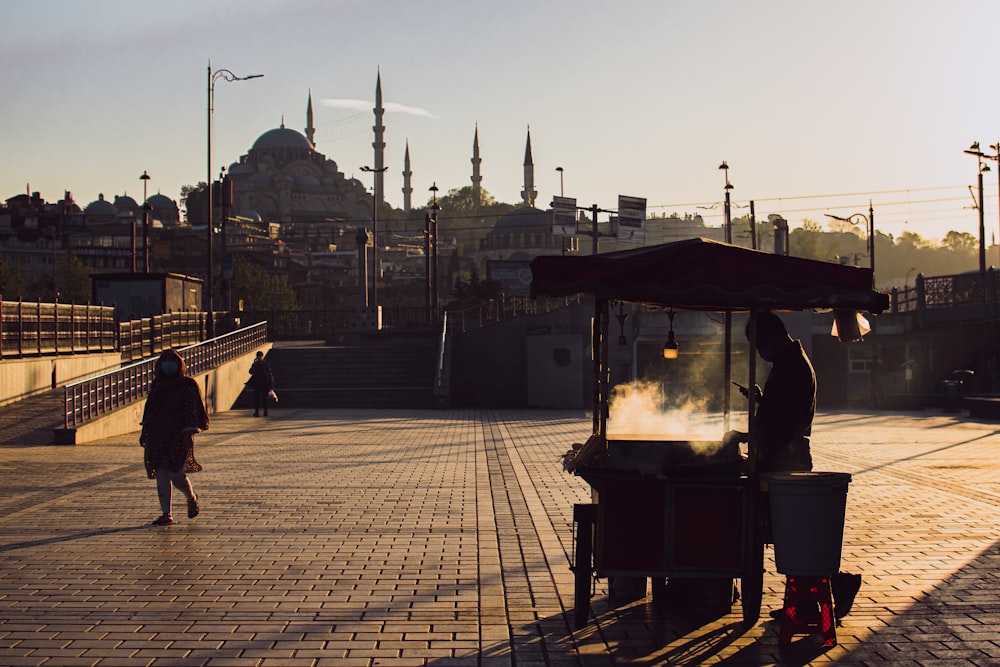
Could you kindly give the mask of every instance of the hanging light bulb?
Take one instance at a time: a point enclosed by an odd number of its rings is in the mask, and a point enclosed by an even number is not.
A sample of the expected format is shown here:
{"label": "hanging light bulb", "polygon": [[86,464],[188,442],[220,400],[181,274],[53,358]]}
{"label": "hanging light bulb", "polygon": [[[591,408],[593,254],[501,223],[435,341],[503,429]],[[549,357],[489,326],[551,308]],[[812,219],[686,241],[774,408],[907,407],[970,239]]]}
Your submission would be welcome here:
{"label": "hanging light bulb", "polygon": [[678,359],[678,347],[673,328],[673,322],[675,314],[672,310],[667,312],[670,323],[670,328],[668,334],[667,340],[664,345],[663,350],[663,358],[669,360]]}

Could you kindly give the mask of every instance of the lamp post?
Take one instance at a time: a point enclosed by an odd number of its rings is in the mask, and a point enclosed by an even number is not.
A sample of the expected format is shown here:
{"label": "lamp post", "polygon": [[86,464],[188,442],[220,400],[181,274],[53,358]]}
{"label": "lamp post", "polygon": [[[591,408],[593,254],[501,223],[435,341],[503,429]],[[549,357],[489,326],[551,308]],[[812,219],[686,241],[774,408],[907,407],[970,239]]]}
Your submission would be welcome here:
{"label": "lamp post", "polygon": [[[731,369],[732,347],[732,311],[727,309],[724,313],[724,374],[723,393],[724,409],[723,420],[724,430],[728,432],[730,428],[731,396]],[[724,195],[724,239],[726,243],[732,243],[731,214],[731,191],[733,187],[729,180],[728,172],[729,168],[727,161],[723,160],[718,169],[723,171],[725,176]],[[668,350],[664,349],[665,356]]]}
{"label": "lamp post", "polygon": [[[143,216],[143,240],[144,262],[144,273],[149,273],[149,213],[150,207],[148,203],[147,186],[150,177],[145,169],[143,173],[140,177],[143,183],[143,202],[142,206]],[[133,274],[136,270],[134,251],[134,243],[133,246]]]}
{"label": "lamp post", "polygon": [[723,170],[725,175],[725,184],[724,188],[725,192],[724,213],[724,239],[726,243],[732,243],[731,214],[731,191],[733,187],[729,180],[728,174],[729,166],[725,159],[717,169]]}
{"label": "lamp post", "polygon": [[989,165],[983,164],[983,159],[997,159],[999,158],[982,152],[978,141],[974,141],[969,148],[963,151],[963,152],[977,157],[977,176],[978,198],[977,204],[979,228],[979,270],[981,274],[985,274],[986,267],[985,250],[985,227],[983,193],[983,173],[990,171]]}
{"label": "lamp post", "polygon": [[432,203],[429,212],[425,214],[425,302],[426,318],[429,326],[433,323],[437,316],[438,302],[437,269],[437,237],[438,215],[441,209],[436,200],[438,188],[435,181],[429,189],[432,193]]}
{"label": "lamp post", "polygon": [[870,261],[870,268],[872,272],[872,279],[874,287],[875,257],[875,235],[873,206],[870,199],[869,206],[869,212],[867,216],[862,213],[856,213],[843,217],[827,213],[826,216],[832,219],[853,224],[859,224],[854,220],[857,218],[864,221],[866,226],[866,232],[868,239],[867,243]]}
{"label": "lamp post", "polygon": [[207,195],[207,274],[206,278],[207,292],[207,303],[205,309],[207,313],[207,338],[214,338],[214,308],[213,293],[214,289],[213,272],[213,230],[214,224],[212,182],[212,149],[214,94],[215,82],[220,79],[230,82],[261,78],[263,74],[254,74],[246,76],[238,76],[226,68],[213,71],[210,61],[207,70],[207,177],[206,181]]}
{"label": "lamp post", "polygon": [[384,173],[389,167],[374,168],[367,166],[362,166],[360,171],[373,173],[373,209],[372,226],[373,248],[373,269],[371,297],[372,306],[377,310],[378,306],[378,284],[380,276],[380,270],[378,252],[377,212],[379,201],[379,194],[378,190],[379,174]]}
{"label": "lamp post", "polygon": [[560,180],[560,197],[564,196],[564,182],[563,178],[564,174],[564,170],[561,166],[556,168],[556,170],[559,174]]}

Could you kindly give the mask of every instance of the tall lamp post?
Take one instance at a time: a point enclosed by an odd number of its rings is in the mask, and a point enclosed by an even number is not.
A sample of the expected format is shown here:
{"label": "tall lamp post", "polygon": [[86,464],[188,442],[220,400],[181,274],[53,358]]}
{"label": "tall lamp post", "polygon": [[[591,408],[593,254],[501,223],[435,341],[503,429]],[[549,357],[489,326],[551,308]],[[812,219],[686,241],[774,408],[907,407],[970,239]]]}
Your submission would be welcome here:
{"label": "tall lamp post", "polygon": [[[144,263],[144,273],[149,273],[149,215],[150,207],[148,203],[147,188],[148,182],[151,178],[145,169],[143,173],[140,177],[143,183],[143,202],[142,206],[143,216],[143,241]],[[136,270],[134,252],[133,247],[133,274]]]}
{"label": "tall lamp post", "polygon": [[734,186],[730,183],[728,175],[729,166],[725,159],[717,169],[723,170],[725,175],[725,184],[724,188],[725,192],[724,213],[724,231],[726,243],[732,243],[731,201],[731,191]]}
{"label": "tall lamp post", "polygon": [[436,199],[438,188],[435,181],[429,189],[432,193],[432,202],[429,212],[425,214],[425,300],[426,318],[429,326],[433,323],[437,316],[438,302],[437,269],[437,239],[438,217],[441,208]]}
{"label": "tall lamp post", "polygon": [[993,156],[982,152],[978,141],[975,141],[963,152],[977,157],[977,162],[978,166],[977,173],[978,199],[977,203],[979,227],[979,270],[981,274],[985,274],[986,269],[985,246],[985,226],[983,193],[983,173],[990,171],[989,165],[983,164],[983,159],[998,159],[997,156]]}
{"label": "tall lamp post", "polygon": [[371,304],[377,311],[378,307],[378,284],[380,276],[380,270],[378,252],[378,234],[377,225],[379,198],[378,186],[379,178],[379,174],[384,173],[389,167],[374,168],[367,166],[363,166],[359,168],[364,172],[373,173],[373,210],[372,225],[373,247],[373,269],[371,299]]}
{"label": "tall lamp post", "polygon": [[564,180],[563,178],[564,174],[564,170],[561,166],[556,168],[556,170],[559,174],[560,180],[560,197],[564,196]]}
{"label": "tall lamp post", "polygon": [[865,222],[866,232],[868,239],[867,243],[870,261],[870,267],[872,274],[873,288],[874,286],[875,258],[875,235],[873,206],[870,199],[869,206],[869,212],[867,216],[862,213],[856,213],[846,216],[839,216],[827,213],[826,216],[832,219],[853,224],[858,224],[855,219]]}
{"label": "tall lamp post", "polygon": [[214,217],[213,213],[212,170],[212,149],[214,94],[215,82],[220,79],[230,82],[261,78],[264,74],[254,74],[246,76],[238,76],[226,68],[213,71],[210,61],[207,70],[207,176],[206,180],[207,196],[207,294],[207,303],[205,309],[207,313],[207,338],[214,338],[214,306],[213,293],[214,289],[213,242]]}

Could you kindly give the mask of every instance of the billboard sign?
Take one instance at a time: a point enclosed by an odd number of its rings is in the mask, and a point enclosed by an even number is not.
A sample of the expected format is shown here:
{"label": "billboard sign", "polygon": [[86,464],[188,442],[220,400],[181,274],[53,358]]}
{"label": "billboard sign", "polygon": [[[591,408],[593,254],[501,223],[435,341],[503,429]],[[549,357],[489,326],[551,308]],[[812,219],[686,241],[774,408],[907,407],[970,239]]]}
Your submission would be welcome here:
{"label": "billboard sign", "polygon": [[530,266],[530,261],[504,260],[488,260],[486,268],[487,279],[500,283],[506,296],[529,296],[532,277]]}
{"label": "billboard sign", "polygon": [[553,226],[553,235],[558,236],[574,236],[577,232],[578,212],[575,198],[555,196],[552,202]]}
{"label": "billboard sign", "polygon": [[646,215],[646,199],[642,198],[619,195],[617,237],[621,241],[640,243],[645,243],[645,230],[644,226]]}

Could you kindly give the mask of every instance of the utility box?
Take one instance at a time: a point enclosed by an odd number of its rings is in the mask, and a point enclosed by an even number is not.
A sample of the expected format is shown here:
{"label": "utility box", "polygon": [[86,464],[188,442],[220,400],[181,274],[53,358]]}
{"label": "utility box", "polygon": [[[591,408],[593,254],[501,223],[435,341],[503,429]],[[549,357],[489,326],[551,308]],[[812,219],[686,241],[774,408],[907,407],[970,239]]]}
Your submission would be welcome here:
{"label": "utility box", "polygon": [[169,312],[202,311],[202,279],[174,273],[123,273],[92,274],[92,303],[115,307],[116,316],[119,321],[125,321],[164,314]]}

